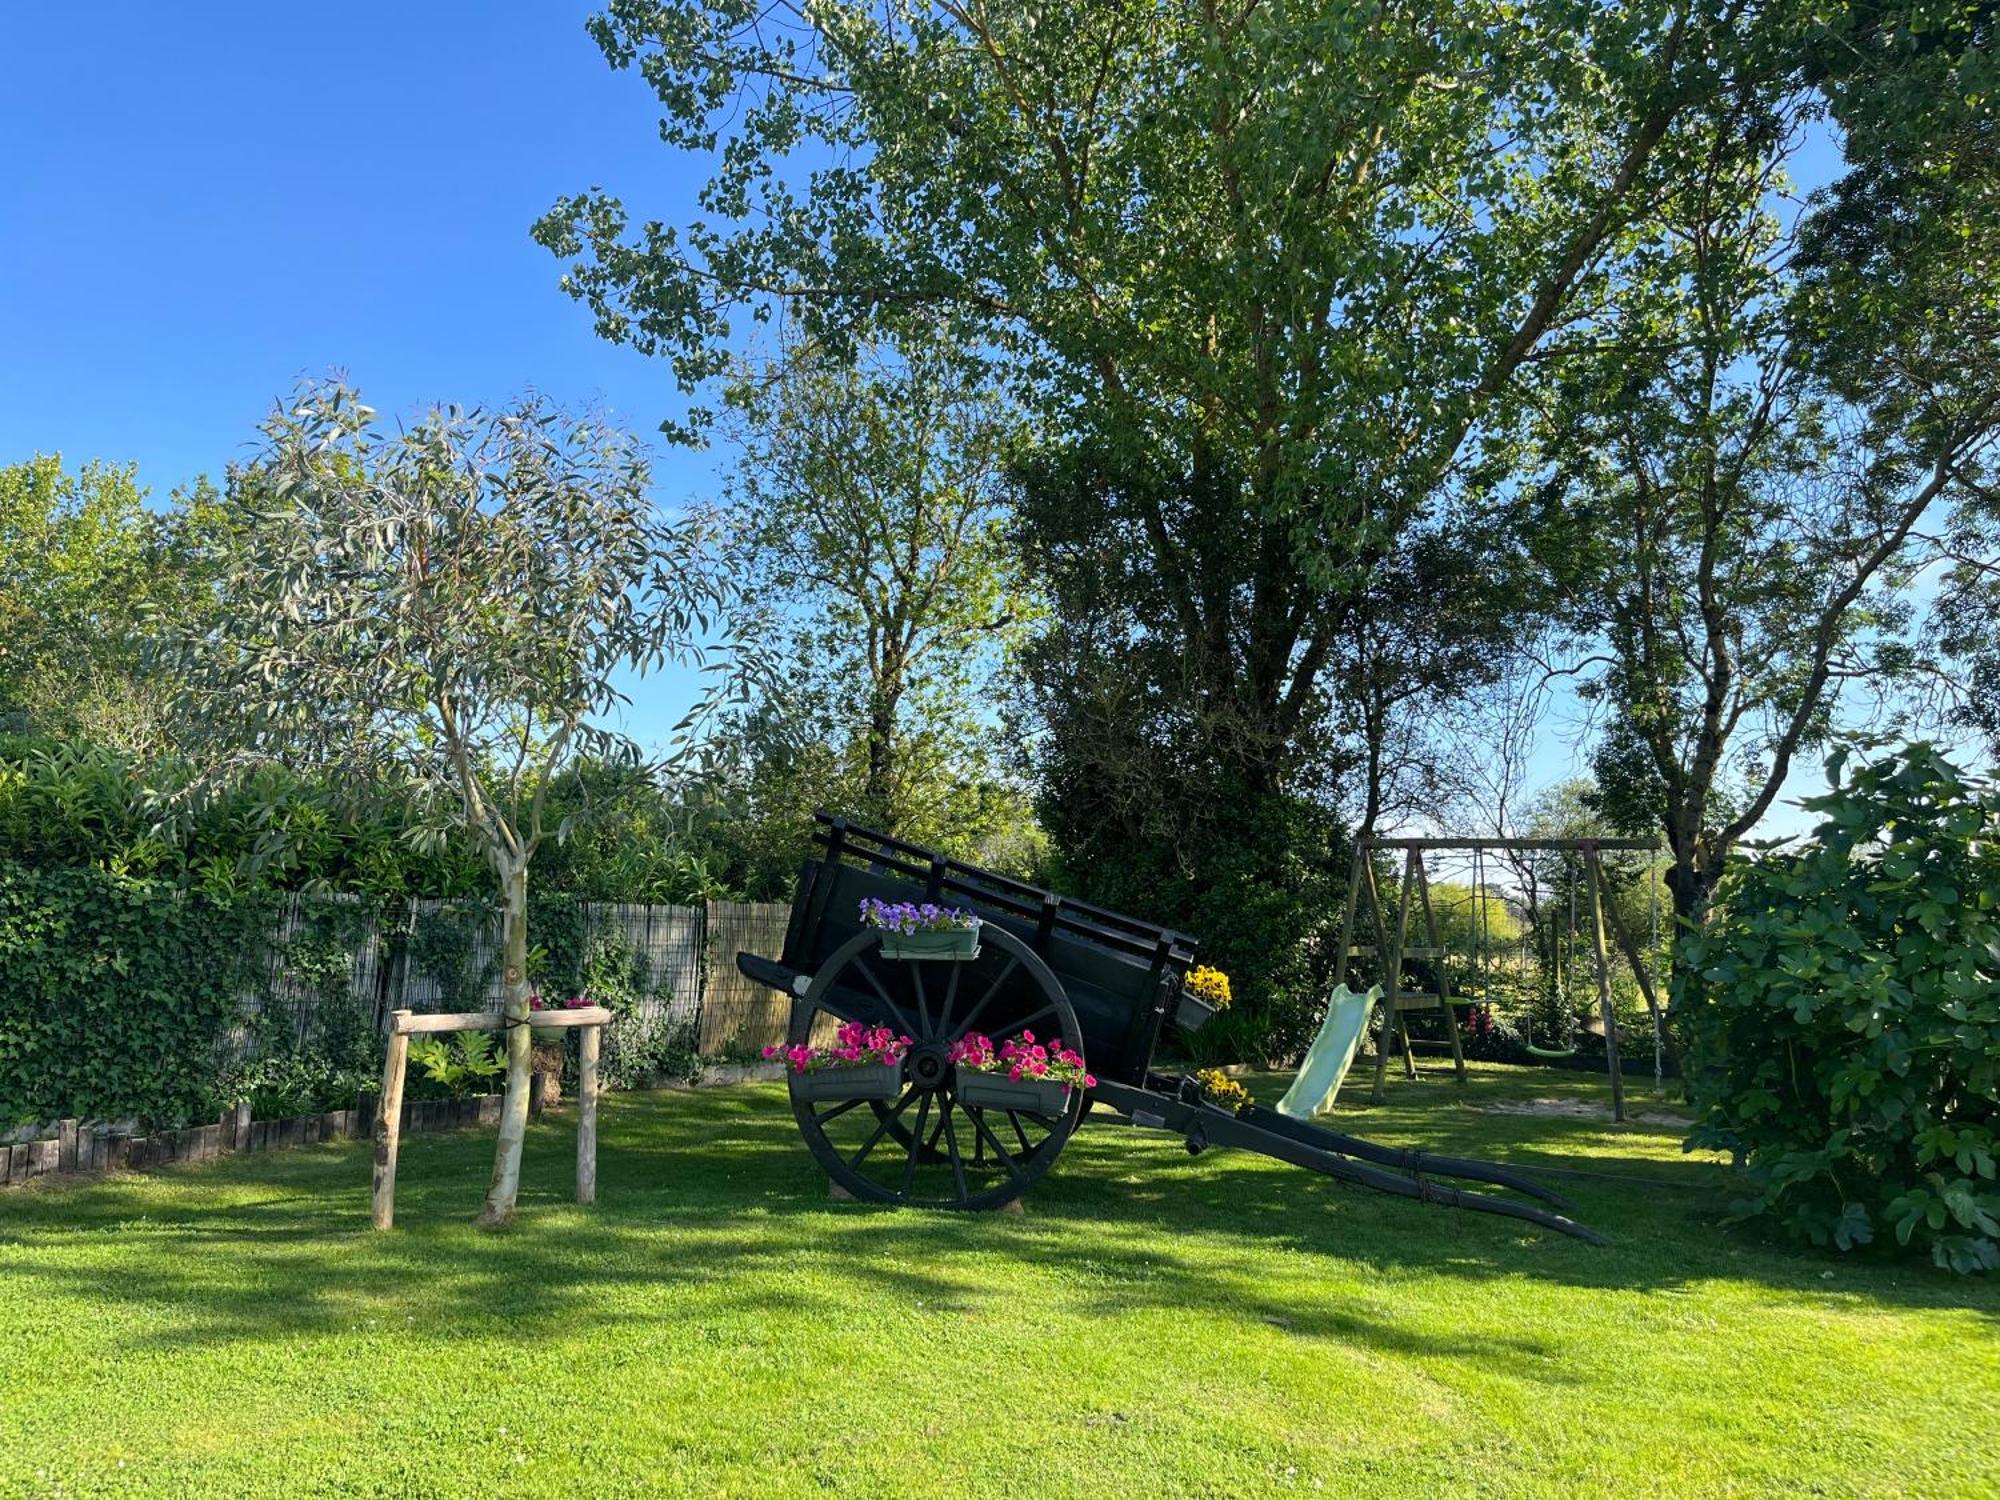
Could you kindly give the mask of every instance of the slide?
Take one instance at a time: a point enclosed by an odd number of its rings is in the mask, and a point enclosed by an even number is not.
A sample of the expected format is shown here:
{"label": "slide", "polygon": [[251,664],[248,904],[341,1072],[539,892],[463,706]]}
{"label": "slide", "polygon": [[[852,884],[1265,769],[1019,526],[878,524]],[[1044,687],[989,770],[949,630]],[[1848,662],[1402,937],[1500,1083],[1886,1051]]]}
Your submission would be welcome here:
{"label": "slide", "polygon": [[1323,1024],[1285,1097],[1275,1106],[1280,1113],[1303,1121],[1330,1107],[1355,1057],[1373,1005],[1382,994],[1380,986],[1371,987],[1365,994],[1353,994],[1344,985],[1336,986],[1330,995]]}

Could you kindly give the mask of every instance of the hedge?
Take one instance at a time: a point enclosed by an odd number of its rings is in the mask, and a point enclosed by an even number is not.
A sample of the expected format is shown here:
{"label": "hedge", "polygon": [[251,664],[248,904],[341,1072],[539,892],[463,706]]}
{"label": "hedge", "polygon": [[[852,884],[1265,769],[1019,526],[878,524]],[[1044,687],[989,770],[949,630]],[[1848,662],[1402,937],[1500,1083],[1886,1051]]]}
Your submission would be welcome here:
{"label": "hedge", "polygon": [[136,1117],[165,1125],[181,1125],[212,1108],[216,1078],[261,953],[266,914],[259,902],[218,898],[167,882],[131,878],[87,868],[34,868],[0,864],[0,1126],[66,1115],[113,1119]]}

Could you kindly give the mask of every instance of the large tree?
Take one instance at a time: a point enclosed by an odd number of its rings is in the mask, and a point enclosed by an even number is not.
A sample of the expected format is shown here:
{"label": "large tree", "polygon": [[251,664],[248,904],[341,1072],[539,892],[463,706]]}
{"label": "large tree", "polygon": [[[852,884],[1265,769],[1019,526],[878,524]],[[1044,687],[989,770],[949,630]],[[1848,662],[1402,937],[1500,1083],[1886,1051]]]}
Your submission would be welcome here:
{"label": "large tree", "polygon": [[182,628],[211,612],[220,510],[214,489],[199,482],[155,509],[132,467],[90,462],[73,472],[55,455],[41,455],[0,469],[0,726],[102,743],[130,752],[153,753],[166,747],[162,705],[169,691],[149,661],[148,642],[158,631]]}
{"label": "large tree", "polygon": [[1034,610],[1004,528],[1003,470],[1019,424],[978,365],[936,337],[914,330],[899,346],[868,346],[851,362],[796,348],[761,378],[740,380],[733,396],[744,418],[728,503],[720,518],[729,571],[744,591],[733,625],[764,659],[781,661],[763,705],[739,722],[747,745],[768,753],[787,740],[821,753],[791,762],[826,766],[825,791],[887,832],[934,839],[967,814],[999,777],[992,742],[1006,652]]}
{"label": "large tree", "polygon": [[266,421],[264,453],[232,478],[237,521],[223,576],[224,609],[213,631],[190,643],[189,731],[219,779],[245,765],[270,760],[399,783],[482,846],[501,908],[508,1071],[495,1162],[480,1222],[497,1227],[513,1218],[527,1115],[529,1074],[528,879],[537,850],[567,832],[551,793],[582,760],[631,764],[637,748],[605,722],[620,701],[621,676],[692,657],[720,601],[694,528],[664,521],[652,503],[647,459],[626,434],[531,403],[500,413],[440,409],[407,429],[388,433],[348,389],[310,387]]}
{"label": "large tree", "polygon": [[[1643,220],[1643,238],[1593,322],[1595,341],[1566,362],[1541,430],[1553,465],[1541,494],[1578,624],[1604,646],[1604,669],[1592,685],[1613,710],[1596,771],[1621,821],[1658,827],[1675,857],[1669,880],[1679,917],[1699,921],[1730,851],[1769,811],[1798,759],[1908,673],[1909,582],[1929,554],[1918,542],[1922,525],[1975,491],[2000,439],[2000,388],[1992,379],[1994,350],[1956,342],[1993,336],[1959,311],[1992,295],[1994,272],[1957,263],[1943,236],[1881,249],[1875,275],[1855,276],[1853,261],[1827,252],[1846,232],[1811,213],[1789,225],[1776,209],[1796,135],[1820,107],[1803,89],[1777,107],[1742,99],[1705,121],[1703,150]],[[1959,298],[1927,308],[1909,294],[1921,285]]]}
{"label": "large tree", "polygon": [[[536,233],[572,264],[565,282],[609,336],[665,356],[691,391],[724,373],[740,320],[787,308],[827,347],[922,309],[1002,358],[1049,434],[1090,440],[1149,477],[1135,492],[1138,558],[1158,577],[1171,612],[1159,622],[1193,695],[1252,788],[1282,788],[1312,744],[1356,580],[1461,479],[1483,421],[1602,265],[1676,153],[1676,122],[1692,104],[1758,73],[1770,42],[1750,5],[1470,3],[1316,8],[1135,0],[1000,7],[969,0],[746,6],[731,0],[619,0],[591,28],[614,66],[639,66],[665,106],[664,140],[715,160],[700,223],[634,223],[617,197],[595,192],[559,202]],[[1223,564],[1202,549],[1219,532],[1242,538]]]}

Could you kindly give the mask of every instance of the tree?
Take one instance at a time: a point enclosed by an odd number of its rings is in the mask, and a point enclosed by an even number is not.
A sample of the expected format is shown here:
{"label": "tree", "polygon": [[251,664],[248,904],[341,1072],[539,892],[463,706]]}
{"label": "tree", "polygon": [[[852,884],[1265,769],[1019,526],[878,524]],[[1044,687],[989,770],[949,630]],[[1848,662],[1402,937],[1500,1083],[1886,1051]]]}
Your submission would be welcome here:
{"label": "tree", "polygon": [[[843,804],[886,832],[930,838],[950,829],[975,791],[998,780],[991,744],[1005,654],[1034,610],[1004,530],[1003,466],[1019,425],[973,363],[938,337],[913,334],[897,347],[869,346],[852,363],[798,348],[766,380],[739,382],[734,397],[745,418],[729,506],[720,521],[731,572],[744,586],[734,632],[784,663],[759,714],[737,726],[759,752],[782,752],[784,736],[816,747]],[[810,800],[793,813],[810,819]]]}
{"label": "tree", "polygon": [[[1675,122],[1692,104],[1775,64],[1767,26],[1736,2],[1712,12],[1647,2],[1607,8],[1501,3],[1332,8],[1304,17],[1278,6],[1140,0],[996,7],[969,0],[745,8],[731,0],[617,0],[590,28],[614,67],[640,66],[665,107],[664,140],[720,162],[702,198],[717,222],[634,225],[619,199],[597,192],[562,200],[536,228],[606,335],[669,358],[684,388],[698,390],[727,370],[734,318],[794,311],[811,339],[834,347],[919,311],[998,357],[1048,434],[1090,441],[1134,473],[1135,543],[1170,609],[1157,623],[1197,715],[1255,791],[1282,791],[1318,743],[1326,683],[1356,580],[1466,477],[1482,424],[1600,266],[1674,153]],[[1217,557],[1202,550],[1218,535],[1241,539]]]}
{"label": "tree", "polygon": [[1801,93],[1774,110],[1755,100],[1714,116],[1700,162],[1661,197],[1615,293],[1596,317],[1596,346],[1568,362],[1541,432],[1551,466],[1541,490],[1558,567],[1579,628],[1603,646],[1602,671],[1589,686],[1613,711],[1595,766],[1615,822],[1661,828],[1675,861],[1668,880],[1680,919],[1700,922],[1729,853],[1770,809],[1795,762],[1834,730],[1845,687],[1884,685],[1906,669],[1907,584],[1921,556],[1912,542],[1920,522],[1959,493],[2000,439],[2000,390],[1941,375],[1922,333],[1878,324],[1885,307],[1872,284],[1800,276],[1797,236],[1772,210],[1797,126],[1815,106]]}
{"label": "tree", "polygon": [[693,526],[662,521],[648,497],[649,465],[631,438],[588,420],[569,419],[535,400],[500,414],[440,408],[408,430],[386,434],[349,389],[309,386],[264,423],[265,450],[254,466],[232,473],[232,501],[240,509],[222,579],[225,607],[213,631],[189,645],[190,734],[209,751],[216,775],[266,759],[402,781],[444,821],[465,826],[483,847],[502,910],[508,1072],[493,1174],[479,1222],[500,1227],[513,1217],[529,1099],[528,875],[537,849],[568,831],[551,817],[550,789],[580,759],[629,764],[637,749],[602,723],[620,697],[619,674],[692,659],[721,598]]}
{"label": "tree", "polygon": [[219,497],[203,482],[178,495],[166,510],[151,509],[134,467],[92,463],[70,473],[58,455],[39,455],[24,463],[0,468],[0,724],[53,737],[82,738],[140,754],[164,749],[161,702],[164,690],[147,660],[146,643],[157,630],[186,628],[210,611]]}

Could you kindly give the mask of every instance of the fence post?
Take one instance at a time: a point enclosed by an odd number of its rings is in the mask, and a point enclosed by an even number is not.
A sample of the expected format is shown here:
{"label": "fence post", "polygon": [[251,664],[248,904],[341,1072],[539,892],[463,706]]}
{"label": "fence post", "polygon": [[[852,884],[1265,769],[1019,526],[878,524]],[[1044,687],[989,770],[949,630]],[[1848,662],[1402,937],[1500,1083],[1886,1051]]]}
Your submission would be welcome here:
{"label": "fence post", "polygon": [[401,1023],[413,1013],[407,1010],[396,1010],[390,1016],[391,1028],[384,1067],[382,1094],[375,1127],[375,1138],[372,1217],[375,1230],[388,1230],[393,1224],[395,1178],[408,1040]]}
{"label": "fence post", "polygon": [[596,1153],[599,1082],[599,1055],[602,1026],[582,1027],[579,1037],[579,1097],[577,1151],[577,1201],[581,1204],[593,1204],[596,1197]]}

